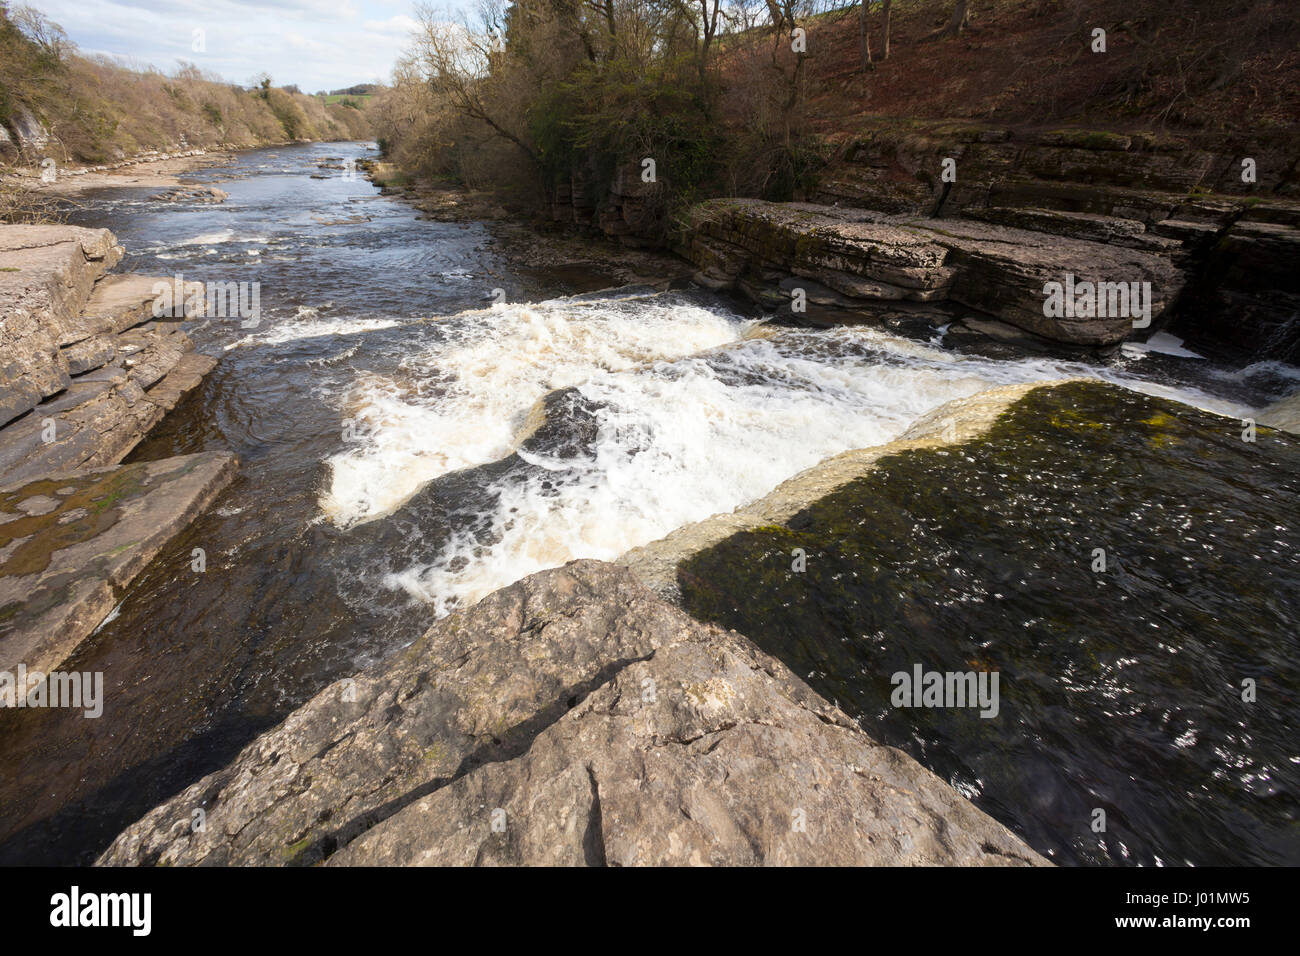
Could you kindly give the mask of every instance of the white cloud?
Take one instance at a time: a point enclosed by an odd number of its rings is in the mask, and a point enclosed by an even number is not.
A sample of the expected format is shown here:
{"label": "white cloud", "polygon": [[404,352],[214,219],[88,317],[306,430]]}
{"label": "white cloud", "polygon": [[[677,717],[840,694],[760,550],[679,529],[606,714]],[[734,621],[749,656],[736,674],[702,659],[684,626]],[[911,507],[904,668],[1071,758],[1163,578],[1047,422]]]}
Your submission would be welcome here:
{"label": "white cloud", "polygon": [[367,30],[385,34],[395,34],[405,37],[418,30],[419,24],[411,17],[399,14],[384,20],[367,20],[364,25]]}

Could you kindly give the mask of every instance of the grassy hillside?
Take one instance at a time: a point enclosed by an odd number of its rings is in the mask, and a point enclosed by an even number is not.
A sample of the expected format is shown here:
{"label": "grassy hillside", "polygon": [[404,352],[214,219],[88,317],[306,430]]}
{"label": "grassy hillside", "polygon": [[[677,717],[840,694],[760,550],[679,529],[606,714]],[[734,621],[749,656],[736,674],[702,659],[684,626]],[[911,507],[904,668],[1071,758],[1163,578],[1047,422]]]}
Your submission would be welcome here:
{"label": "grassy hillside", "polygon": [[0,121],[13,139],[26,115],[34,117],[50,135],[50,142],[40,152],[64,163],[105,164],[151,149],[174,149],[178,147],[250,146],[293,140],[357,139],[371,136],[363,100],[353,96],[331,104],[316,97],[269,86],[248,91],[185,64],[169,75],[153,70],[130,70],[107,59],[79,56],[58,27],[29,10],[0,3]]}
{"label": "grassy hillside", "polygon": [[364,109],[364,107],[372,98],[373,94],[358,95],[342,94],[327,94],[320,97],[327,105],[341,104],[344,105],[352,105],[359,109]]}

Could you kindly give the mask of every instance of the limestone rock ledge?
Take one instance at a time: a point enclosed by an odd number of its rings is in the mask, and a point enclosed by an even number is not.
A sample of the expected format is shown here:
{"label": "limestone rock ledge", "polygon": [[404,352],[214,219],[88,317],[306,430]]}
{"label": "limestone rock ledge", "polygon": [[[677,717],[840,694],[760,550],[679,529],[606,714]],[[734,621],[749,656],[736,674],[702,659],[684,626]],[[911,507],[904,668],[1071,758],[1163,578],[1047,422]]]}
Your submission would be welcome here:
{"label": "limestone rock ledge", "polygon": [[594,560],[530,576],[435,624],[423,637],[367,673],[333,684],[244,749],[229,766],[200,780],[124,831],[98,861],[99,865],[290,864],[473,864],[647,865],[847,864],[1045,865],[1032,849],[902,752],[879,744],[781,664],[738,634],[697,622],[649,592],[626,570]]}
{"label": "limestone rock ledge", "polygon": [[[132,577],[230,481],[235,467],[233,455],[204,454],[114,468],[217,362],[195,351],[181,324],[203,305],[203,285],[145,276],[107,274],[124,252],[109,230],[60,225],[0,225],[0,669],[12,672],[17,663],[42,673],[58,666],[107,615]],[[166,309],[170,297],[182,305]]]}
{"label": "limestone rock ledge", "polygon": [[157,310],[159,284],[172,285],[172,279],[126,274],[105,274],[124,254],[111,231],[59,225],[0,225],[0,455],[0,482],[9,484],[63,472],[118,463],[178,401],[214,367],[217,360],[196,352],[181,324],[202,306],[202,284],[189,282],[176,298],[184,308]]}
{"label": "limestone rock ledge", "polygon": [[0,488],[0,671],[14,673],[18,664],[45,674],[56,668],[109,613],[125,587],[174,536],[199,514],[234,477],[238,460],[225,452],[210,452],[50,477],[20,485]]}
{"label": "limestone rock ledge", "polygon": [[1052,342],[1075,346],[1109,346],[1133,334],[1133,318],[1127,316],[1049,317],[1044,314],[1044,284],[1067,281],[1148,283],[1151,322],[1158,325],[1184,286],[1186,278],[1167,256],[1142,249],[984,222],[919,218],[801,203],[771,203],[754,199],[711,200],[692,208],[676,250],[697,266],[696,281],[714,289],[736,288],[767,307],[789,309],[791,287],[803,287],[809,301],[849,308],[895,302],[950,302],[996,318]]}
{"label": "limestone rock ledge", "polygon": [[[898,308],[930,319],[936,327],[954,322],[963,342],[983,338],[1035,351],[1104,351],[1123,339],[1143,339],[1167,326],[1198,352],[1240,363],[1272,359],[1300,363],[1300,188],[1295,157],[1284,144],[1259,142],[1214,153],[1172,136],[1078,128],[1054,130],[998,127],[971,121],[876,118],[839,144],[803,202],[759,203],[748,200],[714,200],[691,209],[678,225],[672,248],[695,266],[699,284],[738,291],[766,308],[789,311],[792,288],[803,288],[810,306],[804,320],[819,323],[872,320]],[[1043,314],[1043,284],[1063,281],[1066,273],[1087,282],[1150,282],[1152,295],[1150,324],[1134,326],[1120,315],[1065,320]],[[1241,181],[1241,157],[1259,159],[1260,181]]]}
{"label": "limestone rock ledge", "polygon": [[920,416],[899,438],[885,444],[843,452],[794,475],[765,496],[729,512],[719,513],[679,528],[664,537],[624,553],[613,563],[630,568],[639,580],[668,601],[679,605],[681,598],[676,572],[681,561],[738,533],[773,524],[783,524],[809,505],[873,470],[881,459],[900,452],[957,444],[982,435],[1013,404],[1037,388],[1073,380],[1061,379],[1052,381],[997,386],[943,404]]}

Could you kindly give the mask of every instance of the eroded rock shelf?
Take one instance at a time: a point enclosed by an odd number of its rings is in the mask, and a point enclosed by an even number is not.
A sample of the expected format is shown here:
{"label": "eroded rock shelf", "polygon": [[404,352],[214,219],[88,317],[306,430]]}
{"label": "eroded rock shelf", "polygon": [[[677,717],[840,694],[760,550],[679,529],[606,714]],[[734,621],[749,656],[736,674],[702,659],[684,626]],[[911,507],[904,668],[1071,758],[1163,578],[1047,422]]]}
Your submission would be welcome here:
{"label": "eroded rock shelf", "polygon": [[18,663],[41,673],[56,668],[107,615],[131,578],[231,480],[236,465],[233,455],[214,453],[115,467],[217,362],[195,351],[180,323],[202,307],[202,286],[188,283],[183,297],[187,308],[160,314],[158,285],[171,279],[108,272],[122,259],[123,250],[109,230],[57,225],[9,225],[0,227],[0,459],[0,669],[12,672]]}

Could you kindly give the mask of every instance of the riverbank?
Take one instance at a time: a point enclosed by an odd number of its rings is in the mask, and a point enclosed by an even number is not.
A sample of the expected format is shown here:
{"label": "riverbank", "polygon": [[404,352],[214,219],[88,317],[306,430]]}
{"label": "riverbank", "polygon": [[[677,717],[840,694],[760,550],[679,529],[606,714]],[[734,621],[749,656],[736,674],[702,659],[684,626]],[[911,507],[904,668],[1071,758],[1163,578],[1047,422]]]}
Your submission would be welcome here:
{"label": "riverbank", "polygon": [[205,311],[202,284],[179,284],[177,308],[161,308],[163,289],[170,305],[173,279],[110,273],[124,253],[111,232],[69,226],[0,225],[0,317],[5,363],[0,372],[0,656],[0,672],[15,673],[19,664],[36,675],[54,671],[107,616],[136,573],[231,480],[236,462],[231,455],[201,455],[142,466],[106,467],[118,464],[217,363],[196,351],[180,323]]}
{"label": "riverbank", "polygon": [[214,150],[198,149],[144,156],[104,165],[55,168],[43,177],[41,168],[13,167],[2,174],[20,182],[22,186],[44,196],[71,198],[96,189],[126,187],[154,188],[161,189],[182,187],[182,175],[198,170],[230,163],[234,150],[222,148]]}
{"label": "riverbank", "polygon": [[[1264,361],[1300,363],[1300,213],[1294,149],[1283,143],[1233,143],[1207,148],[1188,137],[1098,129],[999,126],[975,121],[901,120],[877,116],[838,136],[798,203],[735,197],[711,199],[682,208],[671,223],[651,213],[662,201],[665,184],[642,178],[637,163],[625,163],[601,180],[581,160],[551,188],[547,204],[514,214],[589,238],[600,237],[630,249],[667,248],[692,265],[694,282],[736,294],[776,317],[812,324],[922,322],[989,354],[1035,353],[1082,358],[1107,355],[1123,343],[1144,343],[1158,334],[1174,334],[1199,354],[1241,365]],[[432,204],[445,216],[493,209],[493,219],[506,216],[491,193],[478,192]],[[380,182],[397,182],[412,199],[431,189],[383,163]]]}

